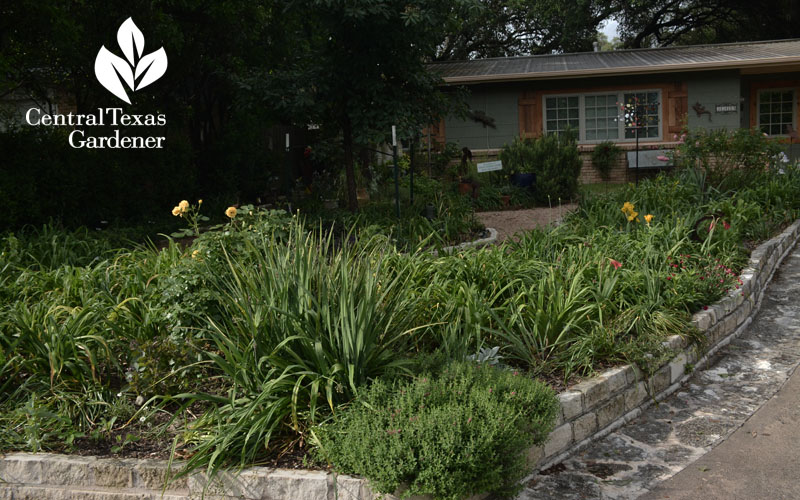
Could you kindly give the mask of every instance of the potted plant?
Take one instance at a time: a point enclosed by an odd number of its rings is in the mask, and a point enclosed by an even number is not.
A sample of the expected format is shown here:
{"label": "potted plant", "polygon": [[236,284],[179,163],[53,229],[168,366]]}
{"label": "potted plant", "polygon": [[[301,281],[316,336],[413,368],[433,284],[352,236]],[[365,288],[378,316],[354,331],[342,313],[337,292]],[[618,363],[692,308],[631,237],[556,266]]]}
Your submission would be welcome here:
{"label": "potted plant", "polygon": [[534,185],[536,181],[534,160],[535,158],[535,144],[533,140],[517,138],[512,144],[503,148],[500,155],[500,159],[507,168],[509,173],[509,179],[512,184],[519,187],[528,188]]}
{"label": "potted plant", "polygon": [[501,187],[500,192],[500,196],[503,208],[509,207],[511,198],[512,188],[509,184]]}

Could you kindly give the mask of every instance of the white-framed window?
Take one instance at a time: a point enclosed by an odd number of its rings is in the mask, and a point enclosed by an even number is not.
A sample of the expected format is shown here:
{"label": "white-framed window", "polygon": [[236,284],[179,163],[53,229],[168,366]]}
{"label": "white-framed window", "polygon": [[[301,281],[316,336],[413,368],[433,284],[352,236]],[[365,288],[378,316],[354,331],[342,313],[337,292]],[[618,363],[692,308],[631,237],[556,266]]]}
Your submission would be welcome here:
{"label": "white-framed window", "polygon": [[625,133],[624,137],[627,139],[635,139],[638,125],[638,135],[640,139],[645,138],[660,138],[660,104],[659,93],[656,91],[640,91],[635,92],[627,92],[623,94],[623,101],[626,110],[625,129]]}
{"label": "white-framed window", "polygon": [[759,91],[758,96],[758,126],[761,131],[771,136],[787,135],[792,130],[796,129],[796,118],[794,110],[795,96],[795,91],[792,89],[768,89]]}
{"label": "white-framed window", "polygon": [[610,140],[618,142],[631,142],[636,140],[637,127],[639,139],[660,140],[662,119],[661,91],[657,89],[646,90],[550,95],[543,96],[543,133],[548,134],[556,134],[570,127],[578,132],[578,141],[584,143],[594,143]]}
{"label": "white-framed window", "polygon": [[595,141],[616,140],[620,139],[619,120],[620,109],[618,105],[619,97],[617,94],[584,95],[584,140],[589,141]]}
{"label": "white-framed window", "polygon": [[567,128],[578,129],[579,125],[579,115],[580,113],[578,96],[555,96],[545,98],[546,111],[545,112],[546,128],[549,133],[557,133],[565,131]]}

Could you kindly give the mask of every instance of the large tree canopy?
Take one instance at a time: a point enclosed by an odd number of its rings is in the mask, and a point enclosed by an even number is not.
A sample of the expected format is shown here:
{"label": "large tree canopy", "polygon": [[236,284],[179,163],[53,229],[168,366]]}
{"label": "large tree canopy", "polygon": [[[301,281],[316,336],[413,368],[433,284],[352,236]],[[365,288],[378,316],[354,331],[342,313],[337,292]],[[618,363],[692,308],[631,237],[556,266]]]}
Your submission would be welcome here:
{"label": "large tree canopy", "polygon": [[525,54],[543,54],[555,52],[571,52],[592,50],[592,42],[596,40],[598,26],[619,9],[610,3],[597,0],[477,0],[479,1],[454,8],[450,23],[442,34],[442,39],[435,57],[440,60],[511,56]]}
{"label": "large tree canopy", "polygon": [[616,15],[619,21],[622,41],[626,47],[633,48],[681,44],[716,43],[794,38],[800,37],[800,3],[796,0],[777,0],[767,4],[745,0],[638,0],[632,1],[616,2]]}
{"label": "large tree canopy", "polygon": [[323,128],[341,135],[349,205],[352,210],[357,207],[355,180],[353,167],[354,153],[358,148],[386,140],[392,125],[397,125],[399,134],[406,137],[430,123],[436,115],[444,111],[447,101],[439,86],[439,79],[424,66],[433,58],[443,27],[451,23],[453,7],[467,9],[472,0],[331,0],[298,0],[288,5],[282,14],[286,23],[291,23],[296,41],[293,54],[277,66],[256,74],[250,84],[264,100],[263,104],[279,107],[285,120],[299,126],[314,122]]}

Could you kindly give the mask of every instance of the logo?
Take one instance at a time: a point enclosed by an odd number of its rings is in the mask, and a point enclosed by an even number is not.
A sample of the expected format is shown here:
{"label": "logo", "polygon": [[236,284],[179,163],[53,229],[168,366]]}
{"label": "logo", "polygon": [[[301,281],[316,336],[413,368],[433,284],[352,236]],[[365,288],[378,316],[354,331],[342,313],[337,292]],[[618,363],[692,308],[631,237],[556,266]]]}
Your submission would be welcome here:
{"label": "logo", "polygon": [[143,35],[130,17],[119,27],[117,34],[117,41],[126,59],[121,58],[102,46],[97,55],[95,62],[95,74],[100,84],[115,96],[129,104],[131,103],[123,82],[134,92],[146,87],[160,78],[165,72],[167,68],[167,57],[163,47],[149,54],[143,56],[145,40]]}

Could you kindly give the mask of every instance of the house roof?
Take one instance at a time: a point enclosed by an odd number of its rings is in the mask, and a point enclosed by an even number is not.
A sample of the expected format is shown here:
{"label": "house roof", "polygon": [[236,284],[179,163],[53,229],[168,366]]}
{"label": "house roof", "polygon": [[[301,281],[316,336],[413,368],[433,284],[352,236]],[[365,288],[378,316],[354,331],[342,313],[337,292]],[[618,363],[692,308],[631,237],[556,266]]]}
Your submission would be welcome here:
{"label": "house roof", "polygon": [[496,81],[512,81],[652,73],[764,67],[791,64],[800,64],[800,39],[670,47],[512,57],[440,62],[433,63],[429,66],[441,75],[446,83],[455,84],[482,83]]}

